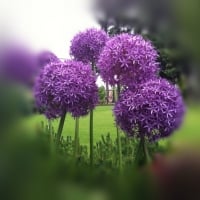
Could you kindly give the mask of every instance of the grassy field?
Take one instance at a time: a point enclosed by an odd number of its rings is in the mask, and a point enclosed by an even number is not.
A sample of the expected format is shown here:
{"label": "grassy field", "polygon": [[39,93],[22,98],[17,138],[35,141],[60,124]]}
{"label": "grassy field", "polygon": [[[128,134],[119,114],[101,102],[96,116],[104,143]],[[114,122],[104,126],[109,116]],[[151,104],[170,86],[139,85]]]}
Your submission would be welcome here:
{"label": "grassy field", "polygon": [[174,133],[169,139],[171,141],[175,144],[180,146],[181,145],[187,145],[191,146],[196,145],[199,147],[200,143],[200,107],[199,105],[193,106],[195,105],[187,107],[187,109],[184,121],[182,125],[179,130]]}
{"label": "grassy field", "polygon": [[[94,111],[94,140],[97,141],[99,140],[102,134],[105,135],[109,132],[114,138],[116,134],[116,129],[114,123],[114,118],[112,114],[112,106],[98,106]],[[85,117],[81,117],[79,122],[80,126],[80,142],[83,144],[88,144],[89,134],[89,115]],[[75,120],[72,118],[69,113],[66,117],[65,123],[63,131],[63,136],[68,136],[66,135],[74,136]],[[32,127],[34,128],[39,125],[40,125],[43,120],[46,124],[48,122],[47,121],[44,116],[40,115],[36,115],[34,116],[29,118],[27,122],[28,127]],[[59,120],[54,120],[53,123],[54,129],[57,130],[59,122]]]}
{"label": "grassy field", "polygon": [[[200,106],[187,107],[187,111],[184,122],[181,128],[172,135],[168,140],[178,145],[187,145],[200,144]],[[94,112],[94,140],[97,141],[99,140],[102,134],[105,135],[108,133],[114,138],[116,137],[116,129],[114,123],[114,118],[112,114],[112,106],[98,106]],[[80,118],[80,142],[83,144],[88,144],[89,138],[89,116]],[[32,117],[29,117],[26,121],[26,127],[33,130],[40,125],[42,121],[47,122],[44,116],[40,115],[36,115]],[[67,115],[63,132],[63,136],[68,136],[66,135],[74,136],[74,119],[69,115]],[[57,130],[59,120],[54,120],[53,123],[55,130]]]}

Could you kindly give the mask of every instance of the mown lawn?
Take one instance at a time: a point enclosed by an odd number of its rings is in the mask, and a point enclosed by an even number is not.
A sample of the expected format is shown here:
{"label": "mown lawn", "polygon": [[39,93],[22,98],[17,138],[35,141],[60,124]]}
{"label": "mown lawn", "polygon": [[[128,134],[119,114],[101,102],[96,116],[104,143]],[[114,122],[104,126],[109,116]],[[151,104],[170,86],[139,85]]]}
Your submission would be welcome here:
{"label": "mown lawn", "polygon": [[169,139],[171,141],[177,146],[184,145],[195,146],[199,147],[200,143],[200,105],[191,106],[187,107],[187,109],[184,121],[180,129],[173,134]]}
{"label": "mown lawn", "polygon": [[[105,135],[108,133],[114,138],[116,134],[116,129],[114,123],[114,118],[112,114],[112,106],[97,106],[95,110],[94,111],[94,140],[97,141],[99,140],[102,134]],[[80,142],[83,144],[88,144],[89,134],[89,115],[85,117],[81,117],[79,123],[80,131]],[[66,119],[63,131],[63,136],[74,136],[74,131],[75,123],[74,118],[72,118],[69,113],[66,118]],[[46,124],[48,122],[47,121],[44,116],[40,115],[36,115],[32,117],[29,117],[28,121],[26,122],[28,127],[31,127],[33,131],[35,129],[34,128],[40,125],[43,120]],[[54,120],[53,122],[53,126],[55,130],[57,130],[59,122],[59,120]]]}
{"label": "mown lawn", "polygon": [[[183,124],[181,128],[172,135],[168,140],[177,145],[188,145],[186,144],[193,145],[200,144],[200,106],[191,106],[187,108],[187,113]],[[116,137],[116,129],[114,125],[114,118],[112,114],[112,106],[98,106],[94,112],[94,140],[97,141],[100,139],[102,134],[105,135],[108,133],[114,138]],[[83,144],[88,144],[89,140],[89,116],[80,118],[80,142]],[[40,125],[43,120],[46,124],[47,122],[44,116],[40,115],[34,115],[36,116],[29,117],[26,121],[26,127],[34,131],[36,127],[40,126]],[[63,137],[68,135],[73,136],[74,134],[74,119],[69,115],[67,115],[63,132]],[[53,123],[55,130],[57,130],[59,120],[54,120]]]}

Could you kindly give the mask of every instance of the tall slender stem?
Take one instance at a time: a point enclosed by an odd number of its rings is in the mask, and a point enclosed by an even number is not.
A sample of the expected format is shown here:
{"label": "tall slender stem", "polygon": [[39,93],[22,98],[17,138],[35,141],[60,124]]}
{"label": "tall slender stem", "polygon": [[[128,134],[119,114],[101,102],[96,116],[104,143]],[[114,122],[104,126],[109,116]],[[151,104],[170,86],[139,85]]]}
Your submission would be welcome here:
{"label": "tall slender stem", "polygon": [[[118,147],[119,161],[119,168],[121,172],[122,169],[122,153],[121,144],[121,140],[119,128],[117,125],[117,139],[118,143],[117,141]],[[121,85],[117,84],[117,99],[119,99],[120,93],[120,86]]]}
{"label": "tall slender stem", "polygon": [[138,145],[137,150],[135,157],[135,162],[136,166],[139,166],[141,159],[141,154],[143,151],[144,141],[144,137],[141,137]]}
{"label": "tall slender stem", "polygon": [[66,112],[65,111],[61,117],[59,124],[59,125],[57,133],[57,144],[59,144],[62,133],[62,131],[63,129],[66,116]]}
{"label": "tall slender stem", "polygon": [[90,113],[90,165],[93,166],[94,157],[93,148],[93,110],[91,110]]}
{"label": "tall slender stem", "polygon": [[78,155],[79,141],[79,119],[77,116],[75,119],[75,139],[74,154],[76,158]]}
{"label": "tall slender stem", "polygon": [[48,129],[51,136],[52,133],[52,126],[51,119],[49,119],[48,122]]}
{"label": "tall slender stem", "polygon": [[117,102],[116,101],[115,90],[115,86],[113,86],[113,103]]}
{"label": "tall slender stem", "polygon": [[119,100],[119,96],[120,96],[121,89],[119,84],[117,84],[117,100]]}
{"label": "tall slender stem", "polygon": [[117,127],[117,140],[118,150],[119,162],[119,166],[120,172],[122,169],[122,156],[121,147],[121,143],[120,132],[118,126]]}
{"label": "tall slender stem", "polygon": [[143,138],[141,138],[138,145],[136,154],[135,155],[135,163],[138,167],[140,160],[141,152],[143,145],[144,141],[143,143]]}
{"label": "tall slender stem", "polygon": [[[89,130],[90,144],[90,165],[93,166],[94,160],[93,144],[93,110],[90,110],[90,119]],[[95,66],[93,61],[92,63],[92,70],[94,74],[95,72]]]}
{"label": "tall slender stem", "polygon": [[146,142],[145,143],[145,140],[143,145],[145,146],[143,146],[145,158],[145,163],[149,164],[151,162],[151,158],[149,154],[149,153]]}
{"label": "tall slender stem", "polygon": [[[142,136],[140,140],[140,143],[139,143],[136,155],[135,161],[136,165],[146,164],[150,163],[151,159],[149,154],[146,142],[144,136]],[[142,160],[142,164],[141,162]]]}

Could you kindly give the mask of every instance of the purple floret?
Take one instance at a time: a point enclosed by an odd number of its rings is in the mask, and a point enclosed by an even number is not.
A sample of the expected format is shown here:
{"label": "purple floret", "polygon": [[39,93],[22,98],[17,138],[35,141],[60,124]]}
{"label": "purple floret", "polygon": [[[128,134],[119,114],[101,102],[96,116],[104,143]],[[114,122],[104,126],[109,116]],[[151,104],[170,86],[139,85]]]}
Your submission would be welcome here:
{"label": "purple floret", "polygon": [[91,109],[94,109],[98,102],[98,88],[96,85],[96,78],[93,74],[90,66],[86,65],[81,62],[68,60],[63,63],[52,63],[45,66],[40,75],[37,79],[34,92],[36,100],[36,103],[39,109],[42,110],[48,119],[60,117],[66,112],[70,112],[73,117],[78,117],[83,116],[88,114]]}
{"label": "purple floret", "polygon": [[115,104],[114,111],[116,122],[120,127],[128,136],[139,137],[147,137],[151,141],[155,141],[161,138],[171,135],[173,131],[177,129],[181,125],[185,111],[184,103],[182,97],[178,88],[167,81],[163,79],[158,79],[154,80],[150,80],[144,84],[140,85],[138,89],[134,91],[128,90],[128,89],[121,93],[119,101]]}
{"label": "purple floret", "polygon": [[85,63],[96,63],[101,52],[108,38],[107,34],[102,30],[100,30],[92,28],[93,29],[87,29],[86,31],[78,33],[72,40],[71,43],[70,52],[71,56],[73,56],[75,60],[81,61]]}
{"label": "purple floret", "polygon": [[150,41],[145,40],[142,36],[138,35],[131,35],[126,33],[114,37],[109,40],[106,44],[100,56],[98,61],[97,66],[104,81],[109,83],[111,85],[119,84],[131,87],[133,87],[137,84],[144,82],[157,76],[159,65],[157,62],[158,54]]}

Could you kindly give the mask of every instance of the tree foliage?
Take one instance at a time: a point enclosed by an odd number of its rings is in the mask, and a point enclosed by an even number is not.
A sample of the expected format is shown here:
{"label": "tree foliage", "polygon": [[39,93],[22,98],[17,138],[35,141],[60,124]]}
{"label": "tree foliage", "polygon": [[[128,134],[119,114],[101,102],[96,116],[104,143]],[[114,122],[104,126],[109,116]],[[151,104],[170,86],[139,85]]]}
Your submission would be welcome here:
{"label": "tree foliage", "polygon": [[99,102],[100,101],[102,103],[105,101],[106,93],[105,87],[104,86],[100,86],[98,89]]}

